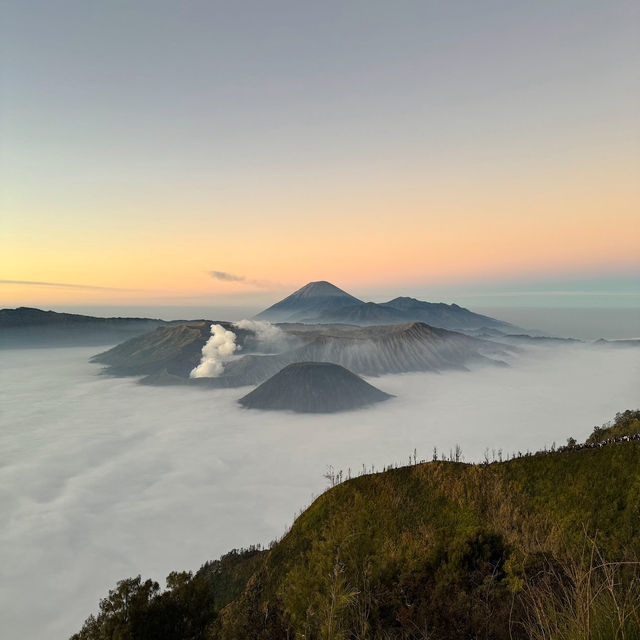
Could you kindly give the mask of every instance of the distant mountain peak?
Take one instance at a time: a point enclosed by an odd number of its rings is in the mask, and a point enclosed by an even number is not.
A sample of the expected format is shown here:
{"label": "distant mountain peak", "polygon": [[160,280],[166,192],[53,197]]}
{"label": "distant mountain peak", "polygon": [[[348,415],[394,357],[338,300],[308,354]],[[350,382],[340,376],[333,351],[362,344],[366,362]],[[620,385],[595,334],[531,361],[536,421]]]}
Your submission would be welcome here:
{"label": "distant mountain peak", "polygon": [[310,297],[314,296],[325,297],[346,297],[361,302],[343,290],[328,281],[313,281],[305,285],[293,293],[290,297]]}
{"label": "distant mountain peak", "polygon": [[270,307],[256,316],[256,319],[272,321],[299,321],[316,316],[326,310],[335,310],[350,306],[359,305],[363,302],[328,281],[315,281],[307,284],[279,302]]}
{"label": "distant mountain peak", "polygon": [[402,302],[419,302],[419,300],[413,297],[405,296],[399,296],[388,302],[386,304],[392,305],[395,301],[395,303]]}

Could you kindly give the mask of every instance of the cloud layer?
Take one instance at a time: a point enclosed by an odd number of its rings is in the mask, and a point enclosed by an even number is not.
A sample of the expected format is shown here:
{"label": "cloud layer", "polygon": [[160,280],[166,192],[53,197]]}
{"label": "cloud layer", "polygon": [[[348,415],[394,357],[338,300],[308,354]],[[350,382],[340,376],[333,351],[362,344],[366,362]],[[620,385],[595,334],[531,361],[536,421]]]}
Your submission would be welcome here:
{"label": "cloud layer", "polygon": [[245,282],[246,278],[243,276],[239,276],[225,272],[212,270],[208,274],[215,279],[222,281],[231,282]]}
{"label": "cloud layer", "polygon": [[45,287],[70,288],[92,290],[119,291],[136,291],[134,290],[117,288],[91,285],[79,284],[59,283],[55,282],[35,281],[11,280],[6,280],[0,280],[0,284]]}
{"label": "cloud layer", "polygon": [[579,346],[560,349],[537,348],[526,351],[512,369],[488,368],[467,372],[386,376],[375,379],[375,386],[398,397],[373,409],[327,417],[255,412],[238,408],[236,401],[247,389],[214,390],[145,387],[129,380],[102,377],[99,367],[86,361],[95,351],[88,348],[3,351],[0,372],[4,394],[0,430],[0,558],[4,578],[0,584],[0,625],[6,637],[39,640],[69,637],[118,579],[139,574],[161,580],[173,569],[192,569],[234,547],[268,541],[282,534],[295,513],[326,486],[322,476],[328,464],[344,469],[406,461],[416,447],[419,457],[430,458],[433,447],[447,451],[459,442],[467,460],[481,459],[485,449],[532,450],[573,436],[583,440],[593,427],[622,409],[637,407],[640,372],[637,351]]}

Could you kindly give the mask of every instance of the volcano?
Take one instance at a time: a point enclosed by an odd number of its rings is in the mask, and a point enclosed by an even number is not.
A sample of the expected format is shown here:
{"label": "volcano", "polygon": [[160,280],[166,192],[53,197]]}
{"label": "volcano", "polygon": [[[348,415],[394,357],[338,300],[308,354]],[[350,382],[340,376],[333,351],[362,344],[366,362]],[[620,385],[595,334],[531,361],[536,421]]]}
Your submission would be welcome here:
{"label": "volcano", "polygon": [[299,323],[316,324],[320,323],[345,324],[364,326],[403,324],[415,322],[423,322],[433,327],[459,331],[495,330],[504,335],[521,331],[513,325],[469,310],[456,304],[447,304],[440,302],[428,302],[406,297],[398,297],[384,303],[364,302],[326,281],[310,282],[289,296],[258,314],[255,319],[278,323]]}
{"label": "volcano", "polygon": [[254,318],[258,320],[273,322],[293,322],[304,321],[310,318],[315,318],[324,314],[332,314],[347,308],[356,307],[363,304],[363,302],[327,281],[318,281],[309,283],[282,300],[263,311]]}
{"label": "volcano", "polygon": [[251,409],[274,410],[287,410],[303,413],[332,413],[357,409],[392,398],[342,366],[325,362],[304,362],[289,365],[239,400],[240,404]]}

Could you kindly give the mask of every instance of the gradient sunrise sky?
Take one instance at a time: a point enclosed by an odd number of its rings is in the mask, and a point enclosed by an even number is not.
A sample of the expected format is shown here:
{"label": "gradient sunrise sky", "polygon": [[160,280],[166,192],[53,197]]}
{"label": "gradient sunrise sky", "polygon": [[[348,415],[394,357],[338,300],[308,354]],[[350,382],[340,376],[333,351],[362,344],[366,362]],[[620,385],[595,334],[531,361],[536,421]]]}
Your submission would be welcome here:
{"label": "gradient sunrise sky", "polygon": [[311,280],[325,279],[372,300],[394,292],[431,299],[521,300],[640,307],[640,3],[633,1],[460,1],[423,2],[235,0],[231,2],[21,0],[2,3],[1,204],[0,306],[243,304],[270,302]]}

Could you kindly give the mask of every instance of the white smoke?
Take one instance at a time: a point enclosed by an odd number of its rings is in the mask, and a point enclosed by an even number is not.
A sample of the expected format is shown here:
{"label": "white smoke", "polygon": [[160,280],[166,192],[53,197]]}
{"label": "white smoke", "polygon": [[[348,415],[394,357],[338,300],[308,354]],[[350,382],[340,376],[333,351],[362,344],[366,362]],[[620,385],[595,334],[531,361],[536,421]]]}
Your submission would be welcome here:
{"label": "white smoke", "polygon": [[217,377],[223,373],[225,363],[234,353],[240,347],[235,343],[236,335],[219,324],[213,324],[211,327],[211,336],[202,349],[202,357],[199,365],[190,372],[190,378]]}
{"label": "white smoke", "polygon": [[233,324],[237,328],[250,331],[254,333],[256,340],[259,344],[262,350],[269,352],[280,350],[287,346],[287,336],[280,328],[268,322],[243,319]]}
{"label": "white smoke", "polygon": [[251,331],[255,333],[257,339],[261,342],[274,342],[282,338],[283,334],[282,330],[276,326],[268,322],[243,319],[233,324],[238,328]]}

